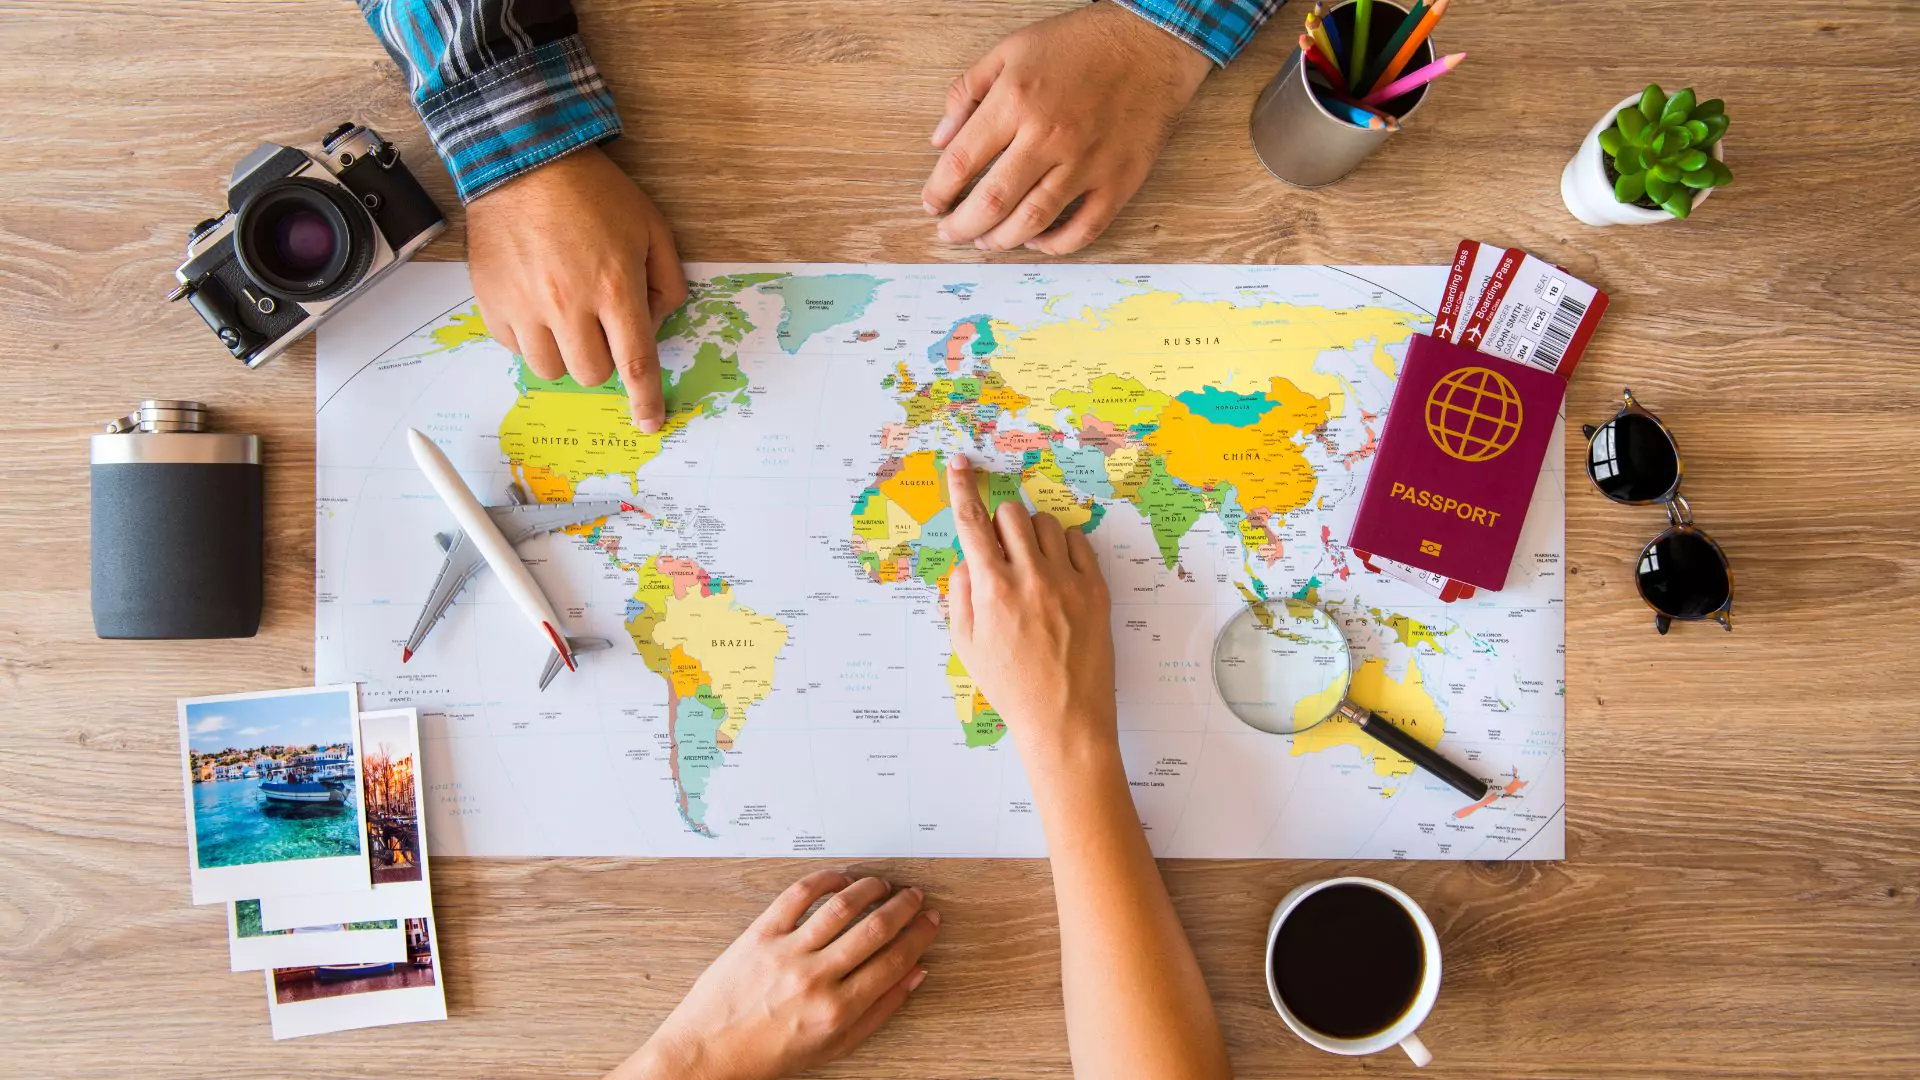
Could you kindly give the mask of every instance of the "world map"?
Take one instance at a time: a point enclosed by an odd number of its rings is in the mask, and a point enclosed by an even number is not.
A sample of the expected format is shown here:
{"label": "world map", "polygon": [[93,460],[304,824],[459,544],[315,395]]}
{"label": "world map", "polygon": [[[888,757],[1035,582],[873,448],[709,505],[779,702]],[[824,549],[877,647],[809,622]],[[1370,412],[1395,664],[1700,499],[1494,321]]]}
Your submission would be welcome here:
{"label": "world map", "polygon": [[[366,707],[419,706],[434,849],[452,854],[745,855],[1038,855],[1044,850],[1028,784],[1002,718],[947,645],[947,587],[960,555],[944,477],[948,454],[974,457],[988,506],[1014,500],[1087,533],[1112,584],[1123,751],[1141,820],[1158,855],[1206,857],[1560,858],[1563,854],[1563,484],[1556,436],[1507,589],[1446,605],[1414,585],[1369,572],[1342,544],[1409,338],[1429,326],[1444,267],[689,265],[690,298],[660,329],[668,418],[653,435],[630,425],[625,387],[542,379],[488,336],[461,265],[410,264],[321,330],[318,365],[317,667],[321,681],[358,680]],[[1351,696],[1494,783],[1494,794],[1473,804],[1337,718],[1288,737],[1264,734],[1235,720],[1211,689],[1211,639],[1237,609],[1272,596],[1312,600],[1334,613],[1356,654]],[[545,652],[498,585],[482,574],[405,665],[399,650],[435,576],[446,517],[404,449],[409,426],[435,438],[484,501],[619,498],[623,511],[520,547],[571,633],[610,641],[542,693],[534,688]]]}

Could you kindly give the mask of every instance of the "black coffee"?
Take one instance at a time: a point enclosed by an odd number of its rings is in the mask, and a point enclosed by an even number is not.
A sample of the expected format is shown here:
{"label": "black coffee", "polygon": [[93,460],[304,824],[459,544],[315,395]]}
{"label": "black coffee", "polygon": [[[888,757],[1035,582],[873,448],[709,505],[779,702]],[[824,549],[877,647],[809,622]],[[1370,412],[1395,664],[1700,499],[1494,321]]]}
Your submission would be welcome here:
{"label": "black coffee", "polygon": [[1350,1039],[1371,1036],[1388,1029],[1405,1014],[1416,998],[1424,973],[1424,953],[1419,931],[1411,916],[1397,901],[1378,890],[1355,883],[1324,888],[1299,903],[1283,922],[1275,942],[1272,961],[1274,978],[1282,1000],[1297,1019],[1327,1036]]}

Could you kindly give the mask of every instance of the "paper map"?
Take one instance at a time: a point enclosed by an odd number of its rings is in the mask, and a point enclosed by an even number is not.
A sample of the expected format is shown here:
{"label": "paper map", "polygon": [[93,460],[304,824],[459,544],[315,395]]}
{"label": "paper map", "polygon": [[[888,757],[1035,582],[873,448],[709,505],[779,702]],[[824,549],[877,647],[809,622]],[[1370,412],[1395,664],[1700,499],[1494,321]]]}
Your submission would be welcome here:
{"label": "paper map", "polygon": [[[1160,857],[1559,858],[1563,856],[1564,483],[1556,434],[1506,590],[1450,604],[1364,569],[1342,545],[1409,336],[1430,326],[1445,267],[689,264],[693,298],[662,329],[670,417],[662,434],[642,436],[629,424],[623,389],[543,381],[486,336],[461,264],[407,265],[321,329],[318,368],[317,680],[362,683],[364,708],[419,707],[431,842],[436,855],[861,856],[1039,856],[1045,851],[1029,785],[1006,725],[950,653],[942,597],[958,553],[942,475],[945,454],[962,450],[996,473],[992,498],[1017,498],[1087,531],[1112,586],[1123,750],[1139,814]],[[1214,695],[1209,657],[1216,632],[1252,596],[1313,598],[1336,614],[1356,652],[1353,694],[1496,785],[1477,805],[1337,720],[1286,738],[1247,728]],[[538,501],[619,497],[633,509],[519,548],[572,634],[612,641],[537,692],[547,650],[488,572],[479,575],[404,666],[400,652],[441,563],[434,536],[452,522],[407,453],[409,426],[433,436],[484,502],[504,502],[510,482]]]}

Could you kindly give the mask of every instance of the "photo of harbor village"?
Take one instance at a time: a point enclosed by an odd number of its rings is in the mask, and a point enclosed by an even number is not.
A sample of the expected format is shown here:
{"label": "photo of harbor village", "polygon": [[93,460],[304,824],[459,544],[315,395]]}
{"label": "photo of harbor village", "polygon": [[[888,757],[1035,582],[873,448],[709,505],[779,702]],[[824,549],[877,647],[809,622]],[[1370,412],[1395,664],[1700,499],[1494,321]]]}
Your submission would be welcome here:
{"label": "photo of harbor village", "polygon": [[353,710],[345,693],[301,695],[189,704],[187,717],[188,763],[198,864],[204,868],[359,855],[366,849],[358,824],[359,775],[353,736]]}

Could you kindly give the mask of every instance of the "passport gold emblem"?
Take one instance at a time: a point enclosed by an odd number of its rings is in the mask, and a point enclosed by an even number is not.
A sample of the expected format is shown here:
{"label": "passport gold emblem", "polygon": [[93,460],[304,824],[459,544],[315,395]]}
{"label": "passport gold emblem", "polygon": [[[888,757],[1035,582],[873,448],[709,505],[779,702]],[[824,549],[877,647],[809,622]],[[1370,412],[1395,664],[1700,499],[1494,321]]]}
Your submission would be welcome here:
{"label": "passport gold emblem", "polygon": [[1437,381],[1427,397],[1425,417],[1428,433],[1438,448],[1453,458],[1471,463],[1493,460],[1510,448],[1517,438],[1522,423],[1522,404],[1518,390],[1503,375],[1487,367],[1471,366],[1456,369]]}
{"label": "passport gold emblem", "polygon": [[1419,545],[1421,554],[1436,557],[1441,554],[1442,546],[1440,543],[1430,540],[1422,540]]}

